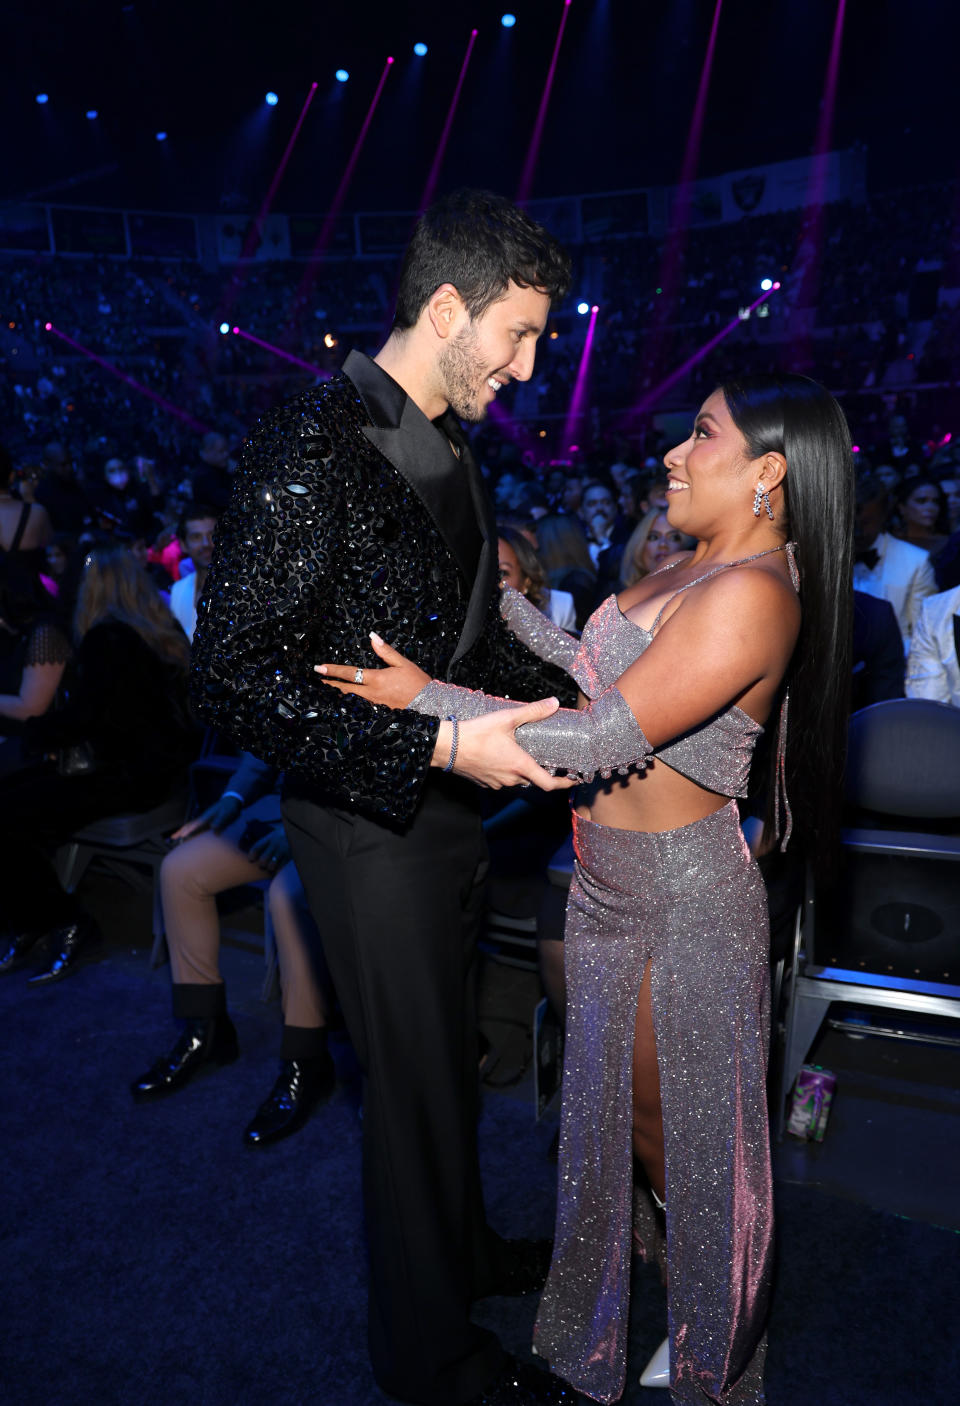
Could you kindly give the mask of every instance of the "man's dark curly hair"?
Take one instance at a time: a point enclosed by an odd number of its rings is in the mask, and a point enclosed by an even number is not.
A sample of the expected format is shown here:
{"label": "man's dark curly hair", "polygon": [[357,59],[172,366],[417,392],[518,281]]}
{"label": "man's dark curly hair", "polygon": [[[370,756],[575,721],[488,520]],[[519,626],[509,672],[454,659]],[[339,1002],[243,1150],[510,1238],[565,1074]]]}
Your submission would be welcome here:
{"label": "man's dark curly hair", "polygon": [[554,237],[511,201],[487,191],[462,189],[440,199],[420,217],[402,263],[394,326],[403,331],[413,326],[436,289],[446,282],[456,287],[472,320],[505,295],[510,282],[544,291],[553,303],[561,301],[570,287],[571,259]]}

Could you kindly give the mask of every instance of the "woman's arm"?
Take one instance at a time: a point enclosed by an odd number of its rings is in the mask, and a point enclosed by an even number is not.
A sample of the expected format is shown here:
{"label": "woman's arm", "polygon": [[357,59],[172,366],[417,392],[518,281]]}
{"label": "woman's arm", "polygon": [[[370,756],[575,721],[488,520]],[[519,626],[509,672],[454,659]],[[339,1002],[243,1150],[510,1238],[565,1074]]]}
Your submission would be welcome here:
{"label": "woman's arm", "polygon": [[0,716],[20,721],[41,716],[47,712],[55,697],[65,669],[65,662],[28,664],[23,669],[19,693],[0,695]]}
{"label": "woman's arm", "polygon": [[507,586],[502,589],[500,607],[501,615],[511,632],[539,658],[547,662],[555,664],[570,674],[579,646],[579,641],[562,629],[514,588]]}
{"label": "woman's arm", "polygon": [[[799,625],[799,603],[789,584],[770,572],[751,570],[725,574],[686,594],[651,643],[617,681],[584,710],[559,709],[540,721],[527,724],[518,718],[516,740],[543,768],[568,771],[584,776],[643,765],[650,752],[749,697],[756,711],[765,717],[792,653]],[[365,683],[350,683],[353,670],[346,666],[320,666],[332,686],[344,692],[365,692],[371,700],[474,726],[478,719],[516,707],[516,702],[434,680],[425,682],[424,674],[379,640],[374,647],[388,668],[364,672]],[[438,739],[438,755],[446,755],[450,723]]]}

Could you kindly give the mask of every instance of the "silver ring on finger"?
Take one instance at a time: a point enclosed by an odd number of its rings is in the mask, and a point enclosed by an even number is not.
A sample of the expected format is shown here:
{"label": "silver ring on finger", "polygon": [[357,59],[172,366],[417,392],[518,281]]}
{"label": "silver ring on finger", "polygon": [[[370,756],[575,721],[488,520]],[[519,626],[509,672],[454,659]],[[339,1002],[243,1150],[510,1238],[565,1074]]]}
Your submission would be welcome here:
{"label": "silver ring on finger", "polygon": [[362,685],[364,681],[364,668],[358,667],[355,672],[354,679],[354,683],[357,685]]}

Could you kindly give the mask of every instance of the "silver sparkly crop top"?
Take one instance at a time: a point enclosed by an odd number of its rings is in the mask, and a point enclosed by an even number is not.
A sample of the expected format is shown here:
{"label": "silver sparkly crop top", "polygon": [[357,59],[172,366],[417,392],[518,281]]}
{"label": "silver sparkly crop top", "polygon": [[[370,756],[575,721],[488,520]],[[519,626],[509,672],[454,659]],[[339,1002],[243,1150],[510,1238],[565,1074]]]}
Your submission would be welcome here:
{"label": "silver sparkly crop top", "polygon": [[[725,796],[745,796],[754,747],[764,728],[736,705],[732,705],[674,740],[655,749],[652,756],[709,790]],[[615,594],[607,598],[587,621],[579,647],[570,665],[570,673],[588,698],[593,699],[617,681],[650,644],[654,634],[633,622],[620,610]]]}
{"label": "silver sparkly crop top", "polygon": [[[681,587],[666,600],[649,630],[630,620],[620,609],[616,595],[608,597],[588,619],[579,643],[557,627],[513,589],[505,589],[501,610],[510,628],[539,656],[563,666],[591,701],[598,698],[617,681],[651,643],[666,608],[677,595],[719,573],[784,549],[795,590],[800,588],[793,541],[780,548],[774,548],[719,566]],[[652,751],[652,756],[707,789],[726,796],[745,797],[754,749],[765,729],[737,705],[730,705],[694,728]],[[785,744],[786,704],[784,700],[778,732],[778,776],[782,769],[781,752]],[[676,562],[660,569],[665,573],[681,562]],[[788,836],[790,823],[787,807]]]}

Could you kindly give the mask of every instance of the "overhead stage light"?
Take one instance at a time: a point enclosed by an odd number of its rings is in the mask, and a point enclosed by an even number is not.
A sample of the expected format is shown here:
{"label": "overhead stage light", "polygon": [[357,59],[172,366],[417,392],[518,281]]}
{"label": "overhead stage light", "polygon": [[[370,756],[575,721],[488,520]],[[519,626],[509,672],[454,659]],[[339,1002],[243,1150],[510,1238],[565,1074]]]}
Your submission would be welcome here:
{"label": "overhead stage light", "polygon": [[168,135],[166,131],[158,131],[155,135],[155,139],[159,142],[163,142],[167,140],[167,135]]}
{"label": "overhead stage light", "polygon": [[577,306],[577,312],[581,315],[587,315],[590,311],[590,305],[584,301],[580,301]]}
{"label": "overhead stage light", "polygon": [[764,278],[760,284],[761,291],[765,292],[773,290],[773,280],[769,278]]}
{"label": "overhead stage light", "polygon": [[277,93],[271,90],[265,94],[265,100],[266,104],[272,107],[277,105],[279,100]]}
{"label": "overhead stage light", "polygon": [[49,98],[48,93],[42,92],[37,94],[35,100],[37,104],[44,105],[48,103]]}
{"label": "overhead stage light", "polygon": [[419,42],[414,45],[413,51],[416,56],[421,57],[425,57],[428,51],[428,47],[424,42]]}
{"label": "overhead stage light", "polygon": [[98,115],[98,111],[94,109],[87,110],[85,115],[88,120],[93,120],[97,119]]}
{"label": "overhead stage light", "polygon": [[230,331],[230,324],[227,322],[222,322],[219,326],[219,331],[221,335],[227,335]]}
{"label": "overhead stage light", "polygon": [[511,28],[515,26],[516,22],[516,16],[513,14],[508,12],[501,15],[501,25],[505,28]]}
{"label": "overhead stage light", "polygon": [[341,83],[346,83],[349,78],[349,72],[343,68],[336,70],[335,76],[336,80]]}

